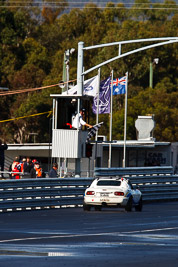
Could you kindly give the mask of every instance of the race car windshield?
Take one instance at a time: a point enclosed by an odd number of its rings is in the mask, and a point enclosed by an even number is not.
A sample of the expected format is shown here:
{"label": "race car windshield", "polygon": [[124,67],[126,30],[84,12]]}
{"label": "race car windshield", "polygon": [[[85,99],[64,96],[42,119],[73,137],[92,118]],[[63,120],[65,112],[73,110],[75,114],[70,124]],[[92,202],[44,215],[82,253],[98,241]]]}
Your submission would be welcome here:
{"label": "race car windshield", "polygon": [[99,182],[98,180],[97,186],[120,186],[121,185],[121,181],[118,181],[114,180],[116,181],[108,180],[100,180]]}

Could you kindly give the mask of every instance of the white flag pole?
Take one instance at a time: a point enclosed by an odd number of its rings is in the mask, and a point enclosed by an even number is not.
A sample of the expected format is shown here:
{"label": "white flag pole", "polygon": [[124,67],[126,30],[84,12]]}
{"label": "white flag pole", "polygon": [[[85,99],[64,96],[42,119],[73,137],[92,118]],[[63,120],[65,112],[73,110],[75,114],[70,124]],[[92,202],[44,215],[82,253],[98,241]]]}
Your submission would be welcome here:
{"label": "white flag pole", "polygon": [[[96,120],[96,124],[100,123],[99,122],[99,99],[100,85],[100,67],[98,70],[98,85],[97,100],[97,107]],[[98,135],[98,131],[96,132],[95,141],[97,141]]]}
{"label": "white flag pole", "polygon": [[128,88],[128,71],[126,74],[126,86],[125,91],[126,89],[125,96],[125,111],[124,126],[124,148],[123,155],[124,153],[123,160],[123,168],[125,168],[126,156],[126,136],[127,120],[127,104]]}
{"label": "white flag pole", "polygon": [[112,118],[113,102],[113,71],[112,69],[111,76],[111,93],[110,98],[111,96],[110,105],[110,129],[109,142],[110,140],[109,147],[109,157],[108,164],[108,168],[111,168],[112,152],[112,144],[111,146],[112,138]]}
{"label": "white flag pole", "polygon": [[[100,84],[100,67],[98,70],[98,90],[97,95],[98,93],[97,98],[97,107],[96,120],[96,124],[98,124],[99,120],[99,100]],[[95,154],[94,167],[97,167],[97,145],[98,135],[98,131],[96,131],[95,142]]]}

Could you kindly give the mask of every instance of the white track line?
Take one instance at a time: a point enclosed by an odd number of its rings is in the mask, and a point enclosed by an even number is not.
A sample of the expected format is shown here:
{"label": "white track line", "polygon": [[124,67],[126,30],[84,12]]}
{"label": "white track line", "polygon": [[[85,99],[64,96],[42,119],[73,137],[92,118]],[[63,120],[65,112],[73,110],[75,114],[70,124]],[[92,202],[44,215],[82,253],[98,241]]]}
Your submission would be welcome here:
{"label": "white track line", "polygon": [[56,235],[40,237],[34,237],[22,238],[16,239],[0,240],[0,243],[15,242],[23,241],[36,240],[48,239],[65,238],[79,237],[94,236],[112,235],[115,235],[121,236],[125,235],[139,233],[143,233],[159,231],[165,231],[174,230],[178,229],[178,227],[168,227],[170,228],[165,228],[151,229],[135,231],[125,232],[119,232],[105,233],[81,234],[72,234],[60,235]]}

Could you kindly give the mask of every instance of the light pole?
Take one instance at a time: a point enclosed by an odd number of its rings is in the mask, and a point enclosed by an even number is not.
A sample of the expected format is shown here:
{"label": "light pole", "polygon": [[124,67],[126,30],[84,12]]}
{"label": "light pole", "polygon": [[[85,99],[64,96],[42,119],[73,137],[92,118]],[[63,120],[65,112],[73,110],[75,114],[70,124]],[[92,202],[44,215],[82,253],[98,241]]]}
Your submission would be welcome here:
{"label": "light pole", "polygon": [[65,51],[64,55],[63,68],[63,82],[68,82],[62,86],[59,86],[62,88],[62,92],[63,92],[67,91],[68,93],[69,84],[68,86],[69,76],[69,59],[70,55],[76,50],[73,48],[72,47],[69,51],[69,49]]}
{"label": "light pole", "polygon": [[159,58],[154,58],[153,62],[150,62],[150,70],[149,83],[149,87],[152,88],[153,88],[153,66],[154,64],[158,64],[159,62]]}
{"label": "light pole", "polygon": [[[69,61],[70,55],[76,50],[73,48],[66,50],[64,54],[63,69],[63,81],[62,85],[58,85],[62,88],[62,93],[66,91],[67,91],[67,95],[68,93],[68,89],[70,88],[69,83]],[[67,158],[64,158],[64,174],[67,173],[67,168],[68,162]]]}

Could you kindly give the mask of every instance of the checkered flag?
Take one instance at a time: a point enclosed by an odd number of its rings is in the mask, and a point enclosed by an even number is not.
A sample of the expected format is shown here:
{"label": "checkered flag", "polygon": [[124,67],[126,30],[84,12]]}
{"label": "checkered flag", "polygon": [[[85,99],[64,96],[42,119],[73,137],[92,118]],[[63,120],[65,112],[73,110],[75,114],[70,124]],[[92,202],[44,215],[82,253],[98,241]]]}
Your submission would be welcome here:
{"label": "checkered flag", "polygon": [[86,143],[90,142],[88,141],[91,140],[92,137],[95,137],[96,133],[101,126],[102,126],[103,122],[101,122],[95,125],[91,128],[89,130],[88,135],[86,141]]}

